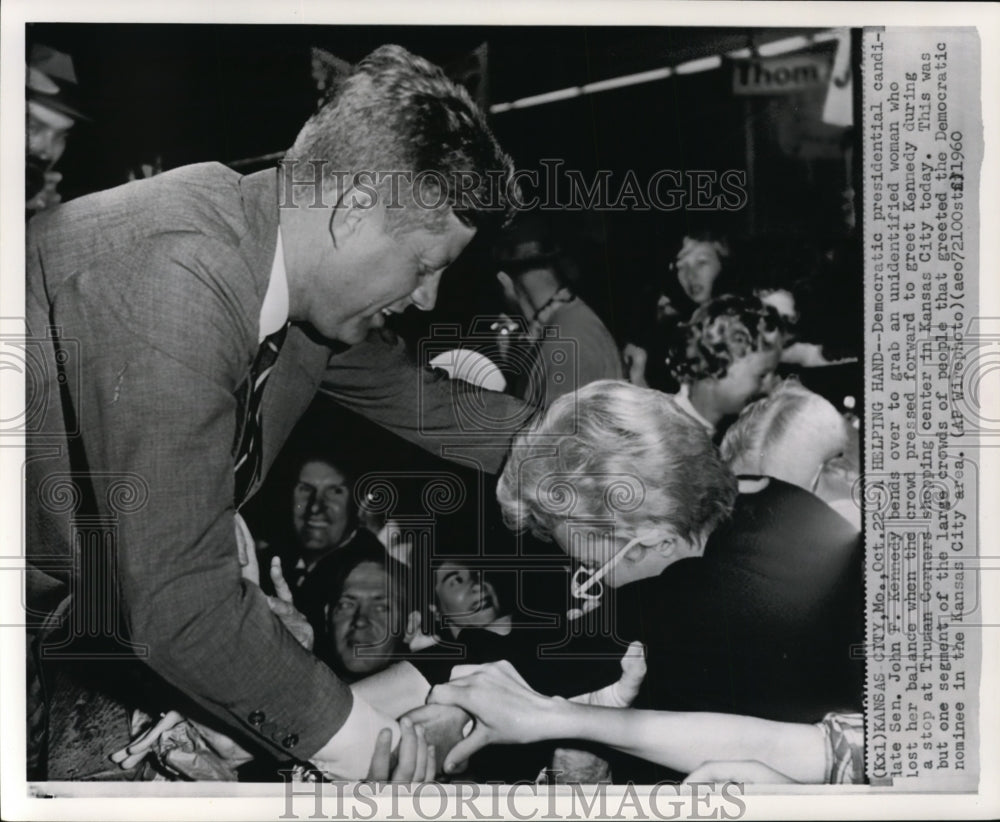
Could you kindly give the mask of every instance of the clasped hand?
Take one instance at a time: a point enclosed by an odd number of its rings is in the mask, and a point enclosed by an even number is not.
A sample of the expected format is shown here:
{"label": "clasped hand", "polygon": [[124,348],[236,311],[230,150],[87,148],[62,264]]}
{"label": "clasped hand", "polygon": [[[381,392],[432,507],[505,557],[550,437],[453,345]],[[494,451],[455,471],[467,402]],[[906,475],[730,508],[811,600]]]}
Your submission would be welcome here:
{"label": "clasped hand", "polygon": [[[570,701],[562,698],[545,696],[532,689],[510,662],[504,660],[483,665],[455,666],[450,682],[435,686],[428,697],[428,706],[458,706],[475,718],[473,729],[446,754],[443,771],[450,773],[458,771],[472,754],[489,744],[524,744],[550,739],[572,737],[562,725]],[[634,700],[645,674],[644,649],[640,643],[632,643],[622,660],[622,677],[614,684],[591,694],[575,697],[571,701],[610,707],[626,707]],[[413,716],[426,709],[418,709],[407,716]]]}

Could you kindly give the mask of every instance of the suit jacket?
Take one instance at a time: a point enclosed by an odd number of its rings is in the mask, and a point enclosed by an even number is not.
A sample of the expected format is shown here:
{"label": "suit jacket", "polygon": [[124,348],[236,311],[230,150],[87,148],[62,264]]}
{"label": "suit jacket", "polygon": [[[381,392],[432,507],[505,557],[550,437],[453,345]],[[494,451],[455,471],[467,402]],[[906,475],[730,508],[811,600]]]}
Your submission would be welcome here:
{"label": "suit jacket", "polygon": [[[234,532],[232,449],[236,434],[236,393],[258,349],[259,316],[275,253],[278,223],[276,171],[242,177],[216,163],[191,166],[70,202],[31,221],[27,246],[28,330],[39,361],[28,377],[28,501],[29,608],[51,590],[53,578],[72,576],[67,558],[84,511],[96,513],[100,527],[114,535],[117,586],[96,596],[119,595],[130,639],[152,668],[240,734],[276,753],[308,758],[332,736],[348,715],[353,700],[345,685],[295,641],[271,613],[259,588],[241,582]],[[454,397],[470,391],[413,368],[401,347],[376,340],[343,353],[328,375],[331,348],[308,328],[292,324],[262,398],[264,474],[326,375],[327,388],[342,401],[423,444],[426,431],[455,431]],[[518,417],[513,401],[493,394],[498,419]],[[413,421],[416,395],[426,395],[427,423]],[[501,458],[496,447],[481,464],[496,469]],[[483,439],[491,443],[500,425]]]}

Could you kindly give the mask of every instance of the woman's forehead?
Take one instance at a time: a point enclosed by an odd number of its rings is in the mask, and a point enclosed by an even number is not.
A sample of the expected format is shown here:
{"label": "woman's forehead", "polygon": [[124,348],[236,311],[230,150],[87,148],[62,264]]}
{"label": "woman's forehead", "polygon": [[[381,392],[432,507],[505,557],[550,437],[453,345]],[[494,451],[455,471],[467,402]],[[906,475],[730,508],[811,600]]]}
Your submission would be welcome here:
{"label": "woman's forehead", "polygon": [[708,241],[692,240],[689,238],[685,238],[684,243],[677,256],[677,261],[710,258],[718,258],[718,252],[714,244]]}
{"label": "woman's forehead", "polygon": [[316,460],[307,461],[302,467],[299,473],[299,482],[333,484],[343,485],[346,480],[345,475],[335,466],[323,460]]}

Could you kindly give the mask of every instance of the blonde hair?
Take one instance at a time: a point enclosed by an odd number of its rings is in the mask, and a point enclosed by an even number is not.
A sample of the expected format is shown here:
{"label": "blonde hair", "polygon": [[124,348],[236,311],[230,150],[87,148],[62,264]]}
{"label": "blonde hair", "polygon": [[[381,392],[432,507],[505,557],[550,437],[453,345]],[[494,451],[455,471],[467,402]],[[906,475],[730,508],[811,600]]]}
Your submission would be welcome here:
{"label": "blonde hair", "polygon": [[812,421],[820,411],[837,413],[835,408],[824,398],[806,388],[795,379],[786,379],[767,396],[747,406],[726,433],[720,447],[722,457],[735,473],[763,474],[766,455],[776,451],[787,436],[808,421]]}
{"label": "blonde hair", "polygon": [[686,540],[709,532],[730,513],[736,494],[736,482],[701,424],[689,416],[667,394],[615,380],[600,380],[556,400],[542,416],[515,437],[511,453],[498,484],[497,495],[507,525],[517,531],[530,531],[539,538],[549,539],[559,524],[573,519],[612,520],[633,532],[667,526]]}

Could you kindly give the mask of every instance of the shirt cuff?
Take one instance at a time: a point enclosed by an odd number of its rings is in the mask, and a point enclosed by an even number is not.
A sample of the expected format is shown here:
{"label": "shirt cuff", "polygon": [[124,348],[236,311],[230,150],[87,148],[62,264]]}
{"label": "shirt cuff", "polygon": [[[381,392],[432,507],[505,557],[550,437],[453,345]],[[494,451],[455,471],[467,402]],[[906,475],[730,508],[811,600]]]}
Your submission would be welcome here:
{"label": "shirt cuff", "polygon": [[355,697],[360,697],[380,712],[395,717],[399,717],[414,709],[424,705],[432,686],[416,667],[406,661],[394,664],[374,675],[361,679],[350,686]]}
{"label": "shirt cuff", "polygon": [[324,772],[343,779],[356,780],[364,779],[368,773],[378,734],[384,727],[392,730],[392,748],[396,749],[400,736],[399,726],[394,720],[374,708],[355,694],[351,711],[343,725],[326,744],[312,758],[312,762]]}

